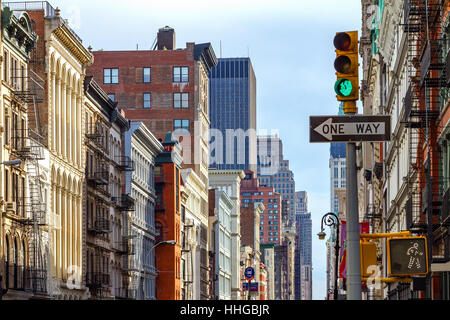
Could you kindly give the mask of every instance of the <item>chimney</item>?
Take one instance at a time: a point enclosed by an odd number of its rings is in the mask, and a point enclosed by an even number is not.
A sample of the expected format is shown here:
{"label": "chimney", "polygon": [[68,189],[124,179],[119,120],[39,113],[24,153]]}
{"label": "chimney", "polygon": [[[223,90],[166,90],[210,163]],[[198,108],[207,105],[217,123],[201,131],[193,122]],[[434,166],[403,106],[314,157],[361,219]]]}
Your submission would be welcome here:
{"label": "chimney", "polygon": [[175,48],[175,33],[174,29],[168,26],[163,27],[165,28],[160,28],[158,32],[157,39],[157,49],[160,50],[174,50]]}

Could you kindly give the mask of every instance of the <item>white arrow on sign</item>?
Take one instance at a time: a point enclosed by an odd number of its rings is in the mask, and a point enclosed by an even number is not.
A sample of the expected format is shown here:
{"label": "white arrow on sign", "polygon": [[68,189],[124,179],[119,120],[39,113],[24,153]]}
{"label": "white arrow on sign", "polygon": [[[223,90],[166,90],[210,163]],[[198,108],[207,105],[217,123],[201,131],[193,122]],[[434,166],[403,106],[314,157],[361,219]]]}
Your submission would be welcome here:
{"label": "white arrow on sign", "polygon": [[385,122],[362,122],[340,123],[333,123],[333,119],[330,118],[315,128],[313,130],[323,136],[330,141],[332,140],[333,136],[346,135],[385,135]]}

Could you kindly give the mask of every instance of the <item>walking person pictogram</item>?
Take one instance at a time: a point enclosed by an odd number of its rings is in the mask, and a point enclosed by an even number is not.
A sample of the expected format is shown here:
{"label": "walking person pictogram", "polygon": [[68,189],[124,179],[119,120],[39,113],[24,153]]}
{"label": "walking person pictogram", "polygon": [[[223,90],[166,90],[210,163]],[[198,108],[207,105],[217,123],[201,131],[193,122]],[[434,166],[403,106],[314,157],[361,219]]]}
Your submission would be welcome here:
{"label": "walking person pictogram", "polygon": [[414,243],[412,247],[410,247],[407,251],[407,255],[410,256],[409,262],[408,265],[408,269],[411,269],[414,265],[415,264],[417,269],[421,268],[419,256],[421,256],[424,254],[418,248],[419,244],[417,242],[415,243]]}

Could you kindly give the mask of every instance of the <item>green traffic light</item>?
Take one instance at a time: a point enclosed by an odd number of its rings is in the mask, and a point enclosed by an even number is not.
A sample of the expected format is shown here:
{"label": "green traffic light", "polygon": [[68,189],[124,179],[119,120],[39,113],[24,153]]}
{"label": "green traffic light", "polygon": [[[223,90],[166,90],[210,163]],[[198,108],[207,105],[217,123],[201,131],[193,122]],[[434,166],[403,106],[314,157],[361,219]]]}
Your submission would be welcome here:
{"label": "green traffic light", "polygon": [[351,81],[347,79],[339,79],[335,84],[335,90],[336,94],[343,97],[347,97],[350,96],[353,90],[353,87]]}

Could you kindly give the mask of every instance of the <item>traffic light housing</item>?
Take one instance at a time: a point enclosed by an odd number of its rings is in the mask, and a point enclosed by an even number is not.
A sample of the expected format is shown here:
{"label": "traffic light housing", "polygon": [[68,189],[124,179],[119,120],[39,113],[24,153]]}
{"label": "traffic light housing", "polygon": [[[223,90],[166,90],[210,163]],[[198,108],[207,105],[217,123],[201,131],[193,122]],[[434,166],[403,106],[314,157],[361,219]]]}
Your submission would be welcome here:
{"label": "traffic light housing", "polygon": [[420,275],[425,276],[428,272],[428,259],[427,242],[426,237],[413,237],[391,238],[387,238],[388,275],[393,276],[398,276],[400,277],[405,276]]}
{"label": "traffic light housing", "polygon": [[370,241],[360,241],[360,250],[361,272],[361,276],[364,278],[368,278],[373,275],[373,271],[368,267],[373,266],[377,266],[377,248],[375,243]]}
{"label": "traffic light housing", "polygon": [[356,113],[356,101],[359,100],[359,74],[358,51],[358,31],[349,31],[347,32],[337,32],[333,42],[335,47],[336,57],[334,65],[336,72],[337,79],[335,83],[334,88],[338,101],[344,101],[344,113]]}

